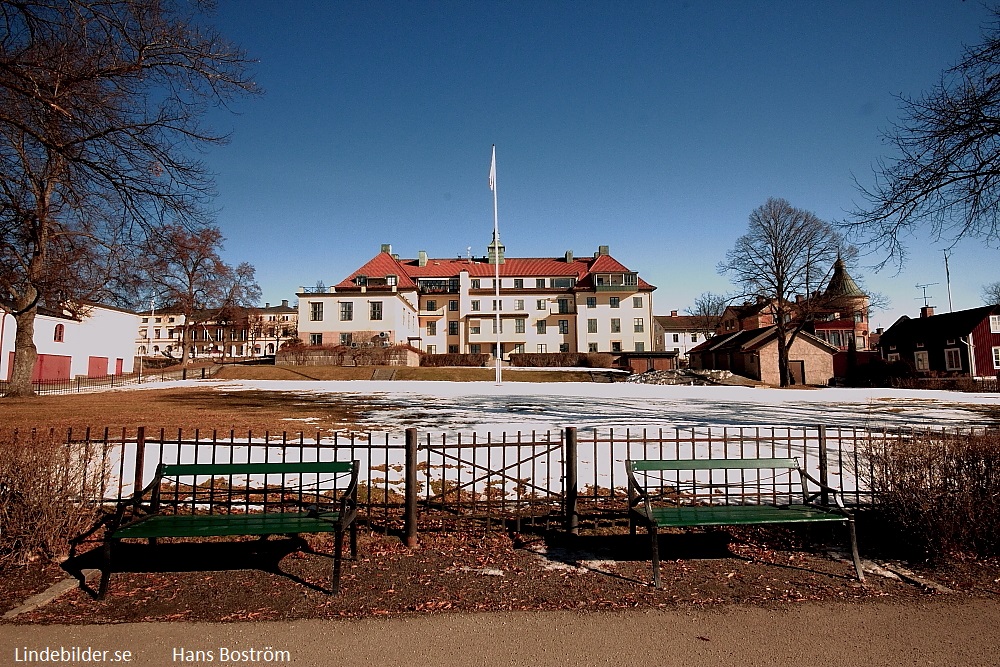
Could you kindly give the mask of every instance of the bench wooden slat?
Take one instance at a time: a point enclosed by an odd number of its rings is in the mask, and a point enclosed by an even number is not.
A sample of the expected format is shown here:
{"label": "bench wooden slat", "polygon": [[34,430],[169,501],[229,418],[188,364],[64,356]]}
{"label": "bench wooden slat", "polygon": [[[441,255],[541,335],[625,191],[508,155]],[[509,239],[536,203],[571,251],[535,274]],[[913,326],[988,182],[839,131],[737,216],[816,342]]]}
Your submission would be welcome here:
{"label": "bench wooden slat", "polygon": [[276,535],[283,534],[336,532],[339,512],[323,512],[312,516],[307,512],[284,512],[278,513],[187,515],[155,515],[119,529],[116,534],[116,539],[178,537],[199,537],[245,535]]}
{"label": "bench wooden slat", "polygon": [[161,475],[167,477],[190,476],[222,476],[250,474],[256,475],[296,473],[350,473],[353,469],[353,463],[346,461],[329,461],[325,462],[281,462],[259,463],[205,463],[183,464],[161,464]]}
{"label": "bench wooden slat", "polygon": [[702,506],[653,507],[651,519],[660,527],[685,527],[772,524],[789,523],[830,522],[845,523],[848,519],[844,515],[836,514],[819,509],[800,506],[777,507],[766,505],[712,505]]}
{"label": "bench wooden slat", "polygon": [[762,459],[695,459],[673,460],[632,460],[628,462],[632,470],[638,472],[696,470],[759,469],[799,469],[798,459],[792,458],[764,458]]}

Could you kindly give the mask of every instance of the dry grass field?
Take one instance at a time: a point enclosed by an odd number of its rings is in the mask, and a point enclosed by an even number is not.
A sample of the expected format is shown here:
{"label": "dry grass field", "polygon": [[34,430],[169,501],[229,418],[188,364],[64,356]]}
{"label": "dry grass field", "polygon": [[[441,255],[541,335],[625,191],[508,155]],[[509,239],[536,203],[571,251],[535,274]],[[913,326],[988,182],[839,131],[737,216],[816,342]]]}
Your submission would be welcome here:
{"label": "dry grass field", "polygon": [[[195,386],[180,388],[158,389],[152,384],[141,390],[122,390],[75,394],[42,396],[30,399],[0,399],[0,429],[55,429],[59,432],[109,428],[113,431],[146,426],[147,432],[165,429],[168,434],[181,429],[186,433],[199,429],[203,434],[236,432],[245,435],[249,430],[256,434],[306,431],[356,429],[359,413],[371,409],[355,396],[349,399],[328,395],[279,391],[230,391],[222,387]],[[322,381],[327,380],[371,380],[375,369],[371,367],[316,367],[228,366],[220,370],[215,379]],[[395,380],[418,380],[464,382],[494,380],[494,370],[487,368],[399,368]],[[589,371],[509,371],[504,373],[504,382],[593,381]],[[391,390],[392,382],[386,382],[386,388]]]}

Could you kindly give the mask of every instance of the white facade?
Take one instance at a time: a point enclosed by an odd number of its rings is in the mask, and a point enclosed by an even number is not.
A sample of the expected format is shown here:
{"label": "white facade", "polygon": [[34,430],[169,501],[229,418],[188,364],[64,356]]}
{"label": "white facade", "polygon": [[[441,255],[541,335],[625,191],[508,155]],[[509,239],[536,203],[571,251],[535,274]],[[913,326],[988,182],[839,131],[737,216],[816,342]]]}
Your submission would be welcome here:
{"label": "white facade", "polygon": [[[138,319],[134,313],[95,305],[81,321],[49,314],[38,314],[35,320],[34,340],[40,360],[36,365],[36,370],[41,366],[51,373],[57,373],[60,378],[50,377],[46,379],[62,379],[86,376],[94,377],[133,372],[134,337]],[[0,377],[6,379],[10,377],[16,330],[14,317],[4,312],[0,324]]]}

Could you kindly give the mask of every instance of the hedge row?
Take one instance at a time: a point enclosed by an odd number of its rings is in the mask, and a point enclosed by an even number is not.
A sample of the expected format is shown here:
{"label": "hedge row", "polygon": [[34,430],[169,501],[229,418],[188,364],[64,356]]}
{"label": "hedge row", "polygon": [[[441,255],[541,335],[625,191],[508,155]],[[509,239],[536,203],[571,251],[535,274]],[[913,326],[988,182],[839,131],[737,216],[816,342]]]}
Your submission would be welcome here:
{"label": "hedge row", "polygon": [[489,363],[491,356],[487,354],[469,354],[448,353],[444,354],[425,354],[421,356],[420,366],[429,367],[457,366],[476,367],[486,367]]}
{"label": "hedge row", "polygon": [[599,368],[611,368],[613,364],[613,356],[606,353],[520,353],[510,355],[511,365],[519,367],[576,367]]}

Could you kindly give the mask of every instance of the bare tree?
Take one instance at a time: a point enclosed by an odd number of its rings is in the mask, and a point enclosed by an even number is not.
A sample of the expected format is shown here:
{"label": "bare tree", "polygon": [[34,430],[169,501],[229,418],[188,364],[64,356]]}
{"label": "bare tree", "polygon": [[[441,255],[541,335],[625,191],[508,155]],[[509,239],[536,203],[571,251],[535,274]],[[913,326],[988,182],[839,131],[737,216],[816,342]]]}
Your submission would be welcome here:
{"label": "bare tree", "polygon": [[142,237],[164,220],[194,228],[206,222],[205,208],[213,189],[210,176],[192,149],[224,140],[201,125],[204,112],[256,89],[246,75],[247,57],[184,9],[206,7],[209,3],[184,3],[173,0],[0,0],[0,305],[14,316],[17,326],[12,381],[7,395],[32,395],[30,380],[36,357],[33,335],[39,304],[74,312],[91,299],[113,299],[131,271]]}
{"label": "bare tree", "polygon": [[777,337],[780,386],[787,386],[791,381],[788,360],[788,351],[798,334],[809,320],[795,304],[795,296],[818,294],[830,277],[834,264],[846,251],[840,236],[833,227],[810,212],[792,207],[786,200],[772,198],[750,214],[748,232],[740,237],[718,267],[720,273],[727,274],[742,291],[741,297],[768,300],[774,312]]}
{"label": "bare tree", "polygon": [[995,9],[993,23],[985,30],[982,44],[967,48],[961,60],[943,72],[938,83],[928,92],[916,98],[901,97],[903,119],[885,134],[885,141],[896,148],[898,155],[888,161],[880,161],[875,168],[875,183],[869,187],[858,186],[868,203],[857,209],[848,227],[872,249],[886,253],[880,267],[891,261],[901,267],[906,257],[905,238],[918,228],[926,228],[934,240],[954,244],[964,238],[978,238],[995,247],[1000,241],[1000,100],[1000,9]]}
{"label": "bare tree", "polygon": [[995,282],[985,285],[981,289],[981,297],[985,305],[993,305],[1000,304],[1000,282]]}
{"label": "bare tree", "polygon": [[704,292],[696,298],[693,306],[685,311],[691,316],[695,318],[694,323],[695,328],[706,337],[710,337],[714,335],[717,327],[721,321],[726,308],[731,302],[730,297],[710,292]]}
{"label": "bare tree", "polygon": [[218,227],[208,226],[191,231],[181,224],[163,225],[150,235],[143,246],[140,279],[144,286],[143,291],[176,308],[184,315],[181,336],[183,364],[187,365],[189,358],[188,349],[190,329],[201,322],[246,318],[246,313],[236,311],[256,305],[261,293],[255,280],[255,268],[245,263],[234,268],[223,261],[219,254],[222,248],[223,237]]}

